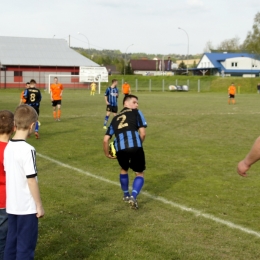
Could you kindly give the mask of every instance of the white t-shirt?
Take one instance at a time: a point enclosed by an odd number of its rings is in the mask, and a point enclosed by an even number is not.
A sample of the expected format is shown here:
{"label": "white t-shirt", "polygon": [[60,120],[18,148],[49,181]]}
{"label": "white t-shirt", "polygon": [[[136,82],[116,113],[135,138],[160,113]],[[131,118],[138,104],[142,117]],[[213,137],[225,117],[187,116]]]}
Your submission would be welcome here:
{"label": "white t-shirt", "polygon": [[7,193],[6,209],[7,213],[17,215],[26,215],[36,213],[36,205],[34,200],[29,189],[27,179],[35,177],[37,180],[36,156],[36,152],[34,148],[23,140],[10,140],[5,149],[4,154],[4,166],[6,174],[6,195]]}

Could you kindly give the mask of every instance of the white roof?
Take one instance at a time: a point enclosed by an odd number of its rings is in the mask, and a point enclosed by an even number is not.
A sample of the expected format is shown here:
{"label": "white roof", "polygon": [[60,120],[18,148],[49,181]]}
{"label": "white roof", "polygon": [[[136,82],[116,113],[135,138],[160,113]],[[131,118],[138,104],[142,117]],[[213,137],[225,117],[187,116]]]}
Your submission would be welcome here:
{"label": "white roof", "polygon": [[66,39],[44,38],[38,38],[16,37],[12,37],[0,36],[0,65],[10,65],[33,66],[61,66],[66,67],[77,66],[75,67],[84,66],[101,66],[87,58],[70,48],[65,40]]}

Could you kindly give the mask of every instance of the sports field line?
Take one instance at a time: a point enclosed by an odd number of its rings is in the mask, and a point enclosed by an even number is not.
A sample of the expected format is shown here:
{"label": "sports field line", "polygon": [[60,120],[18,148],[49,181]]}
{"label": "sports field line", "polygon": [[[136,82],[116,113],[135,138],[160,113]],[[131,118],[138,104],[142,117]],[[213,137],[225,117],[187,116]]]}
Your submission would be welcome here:
{"label": "sports field line", "polygon": [[[185,206],[171,201],[159,196],[154,196],[147,192],[140,192],[144,195],[155,200],[179,209],[183,211],[186,211],[191,213],[198,217],[203,217],[203,218],[211,220],[217,223],[222,224],[230,228],[235,229],[236,229],[245,233],[253,235],[259,238],[260,238],[260,232],[258,232],[233,223],[232,222],[221,219],[210,214],[204,213],[201,211],[191,208]],[[105,182],[111,184],[118,186],[120,186],[119,183],[110,180],[93,174],[88,172],[69,165],[56,160],[44,155],[37,153],[38,156],[65,168],[84,174],[88,176]]]}

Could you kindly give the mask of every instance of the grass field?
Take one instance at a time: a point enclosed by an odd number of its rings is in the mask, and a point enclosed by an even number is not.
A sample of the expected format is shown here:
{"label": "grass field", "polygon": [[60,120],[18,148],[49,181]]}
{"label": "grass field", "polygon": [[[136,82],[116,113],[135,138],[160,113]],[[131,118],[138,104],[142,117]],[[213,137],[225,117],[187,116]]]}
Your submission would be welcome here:
{"label": "grass field", "polygon": [[[260,227],[260,209],[259,205],[260,191],[260,163],[254,165],[249,172],[249,178],[242,178],[236,174],[236,164],[246,155],[255,139],[259,135],[260,123],[260,95],[254,94],[237,95],[237,105],[227,105],[227,93],[139,93],[139,106],[148,121],[147,136],[144,145],[147,163],[143,192],[139,196],[139,211],[134,211],[122,202],[122,195],[118,182],[119,168],[116,160],[109,160],[103,155],[102,144],[104,133],[102,126],[105,113],[105,104],[103,94],[92,97],[87,90],[65,90],[63,102],[61,122],[53,122],[52,111],[49,95],[43,92],[40,119],[42,125],[40,131],[40,139],[29,138],[28,142],[36,148],[38,154],[37,161],[39,176],[39,183],[46,214],[39,224],[39,236],[35,259],[157,259],[172,259],[176,260],[199,259],[259,259]],[[13,111],[18,103],[20,90],[0,90],[0,109],[9,109]],[[133,180],[134,174],[130,172],[130,179]],[[119,100],[121,109],[122,96]]]}

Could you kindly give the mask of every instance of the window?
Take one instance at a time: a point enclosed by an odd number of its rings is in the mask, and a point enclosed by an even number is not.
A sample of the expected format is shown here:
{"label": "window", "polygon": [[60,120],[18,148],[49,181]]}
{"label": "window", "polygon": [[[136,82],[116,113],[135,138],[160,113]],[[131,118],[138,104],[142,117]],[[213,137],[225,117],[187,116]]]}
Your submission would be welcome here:
{"label": "window", "polygon": [[237,62],[232,62],[231,65],[231,67],[237,67]]}
{"label": "window", "polygon": [[22,71],[14,71],[14,75],[15,77],[18,76],[22,76]]}
{"label": "window", "polygon": [[[71,82],[74,83],[79,82],[79,77],[75,77],[71,77]],[[71,72],[71,74],[72,76],[76,76],[79,75],[79,72]]]}
{"label": "window", "polygon": [[23,80],[22,71],[14,71],[14,82],[23,82]]}

